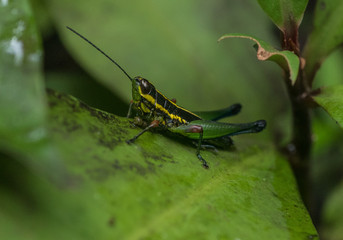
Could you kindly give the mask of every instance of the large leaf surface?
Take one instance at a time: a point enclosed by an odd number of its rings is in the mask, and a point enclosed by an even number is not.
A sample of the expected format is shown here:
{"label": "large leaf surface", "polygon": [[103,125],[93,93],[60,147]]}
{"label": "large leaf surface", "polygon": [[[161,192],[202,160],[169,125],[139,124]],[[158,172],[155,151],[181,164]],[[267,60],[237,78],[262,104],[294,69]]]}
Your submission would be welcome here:
{"label": "large leaf surface", "polygon": [[[227,151],[221,150],[217,153],[202,151],[210,166],[209,171],[203,168],[195,155],[195,147],[180,139],[165,137],[158,133],[147,133],[141,136],[134,145],[129,145],[124,141],[141,131],[132,127],[128,120],[90,107],[74,98],[66,95],[50,92],[50,129],[53,134],[53,138],[63,154],[67,167],[73,177],[69,187],[56,188],[31,178],[20,187],[31,193],[24,197],[39,200],[32,219],[31,208],[16,200],[15,196],[4,194],[8,208],[0,214],[0,226],[1,232],[7,233],[5,239],[20,239],[24,236],[29,236],[33,239],[59,239],[68,237],[74,239],[102,239],[275,239],[299,239],[316,238],[316,232],[296,190],[296,184],[286,160],[280,156],[270,147],[247,146],[240,136],[236,138],[237,151]],[[59,227],[63,230],[55,232]],[[15,226],[20,226],[19,232]]]}

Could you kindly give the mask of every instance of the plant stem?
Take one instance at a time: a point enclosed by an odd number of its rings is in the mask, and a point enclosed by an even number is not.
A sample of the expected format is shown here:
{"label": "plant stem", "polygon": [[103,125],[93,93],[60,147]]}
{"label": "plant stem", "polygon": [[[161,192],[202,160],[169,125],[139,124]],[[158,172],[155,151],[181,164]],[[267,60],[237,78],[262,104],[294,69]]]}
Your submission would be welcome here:
{"label": "plant stem", "polygon": [[[287,149],[289,160],[296,178],[301,195],[305,204],[308,208],[310,207],[309,202],[310,187],[309,182],[309,165],[312,146],[312,138],[311,117],[310,110],[306,102],[306,98],[310,92],[310,88],[308,84],[308,80],[305,75],[302,67],[300,65],[298,77],[294,85],[289,80],[289,73],[285,73],[285,79],[291,104],[293,125],[292,132],[292,140]],[[295,23],[290,25],[283,35],[282,42],[282,49],[292,51],[300,57],[300,48],[298,38],[298,27]]]}
{"label": "plant stem", "polygon": [[293,131],[292,136],[292,140],[288,147],[289,151],[289,159],[294,173],[298,183],[299,190],[306,206],[309,207],[309,188],[310,190],[309,181],[309,164],[312,146],[312,138],[311,117],[310,110],[307,105],[304,98],[301,96],[307,95],[308,91],[305,80],[303,79],[302,74],[300,74],[295,85],[288,88],[291,104],[292,109]]}

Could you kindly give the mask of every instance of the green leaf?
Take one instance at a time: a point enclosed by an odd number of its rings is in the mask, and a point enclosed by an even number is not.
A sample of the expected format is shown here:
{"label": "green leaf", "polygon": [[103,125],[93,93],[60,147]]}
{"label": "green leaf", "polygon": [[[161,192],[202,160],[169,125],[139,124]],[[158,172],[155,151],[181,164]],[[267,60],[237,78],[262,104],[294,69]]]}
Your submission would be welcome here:
{"label": "green leaf", "polygon": [[321,0],[317,2],[315,11],[314,28],[309,37],[307,42],[305,46],[303,55],[306,60],[305,71],[308,77],[312,79],[322,63],[328,55],[343,43],[343,1],[339,0]]}
{"label": "green leaf", "polygon": [[319,88],[323,86],[327,86],[338,85],[343,83],[342,79],[343,73],[343,68],[340,66],[343,66],[343,55],[341,51],[334,51],[333,53],[329,55],[327,59],[325,60],[316,74],[315,81],[313,87],[313,89]]}
{"label": "green leaf", "polygon": [[270,45],[264,41],[254,37],[237,33],[233,34],[227,34],[221,37],[218,41],[228,38],[242,38],[249,39],[255,42],[257,47],[257,58],[262,61],[269,60],[275,62],[287,72],[289,73],[290,80],[294,83],[297,78],[298,73],[299,69],[299,58],[295,54],[291,52],[286,50],[280,51],[274,48]]}
{"label": "green leaf", "polygon": [[[0,224],[0,232],[6,232],[5,239],[21,239],[25,236],[30,236],[34,239],[40,236],[56,239],[72,235],[75,239],[94,239],[94,235],[99,234],[98,239],[199,239],[199,235],[204,239],[316,239],[317,233],[305,208],[298,194],[295,181],[287,161],[270,147],[246,146],[242,137],[235,138],[237,151],[220,151],[216,154],[210,151],[203,151],[203,156],[209,163],[211,169],[204,169],[195,154],[195,147],[182,139],[149,132],[141,136],[134,144],[128,145],[125,141],[142,130],[132,127],[128,120],[90,107],[74,98],[67,95],[50,92],[50,125],[54,140],[61,150],[67,166],[77,184],[72,187],[57,190],[41,187],[37,191],[35,185],[29,187],[39,201],[33,222],[29,210],[19,201],[8,201],[5,214],[0,214],[0,223],[4,222],[4,217],[13,220],[4,225]],[[51,203],[51,199],[58,207],[58,212]],[[16,226],[20,226],[20,231],[11,230]],[[58,226],[64,230],[55,232]],[[73,227],[67,225],[74,221]]]}
{"label": "green leaf", "polygon": [[45,111],[44,93],[41,72],[40,73],[42,51],[41,50],[37,33],[32,21],[32,14],[27,1],[11,1],[1,7],[0,50],[0,82],[1,86],[0,91],[0,109],[1,113],[0,118],[0,134],[4,137],[16,137],[11,134],[15,129],[21,134],[20,138],[26,135],[30,135],[30,131],[38,131],[31,134],[32,138],[40,138],[44,131],[38,128],[44,123]]}
{"label": "green leaf", "polygon": [[[28,1],[24,0],[15,0],[13,1],[3,1],[0,6],[0,97],[0,150],[10,155],[17,157],[37,171],[44,172],[54,178],[54,173],[58,172],[60,165],[55,152],[52,146],[49,142],[48,135],[45,125],[47,108],[45,100],[45,93],[41,70],[41,65],[42,51],[38,34],[35,27],[32,13]],[[47,169],[55,169],[51,173],[47,173]]]}
{"label": "green leaf", "polygon": [[343,85],[339,85],[335,86],[331,86],[323,89],[320,95],[314,96],[315,101],[328,112],[328,114],[341,126],[339,127],[343,127]]}
{"label": "green leaf", "polygon": [[78,179],[68,178],[68,185],[64,185],[54,184],[39,176],[34,172],[26,167],[15,159],[0,154],[0,175],[1,179],[0,186],[0,204],[3,206],[0,212],[0,226],[1,238],[6,239],[17,240],[26,239],[30,240],[45,239],[70,239],[74,240],[95,239],[110,239],[107,235],[109,226],[106,224],[110,217],[101,201],[95,196],[95,192],[90,190],[89,186],[81,185]]}
{"label": "green leaf", "polygon": [[298,28],[302,20],[308,1],[309,0],[258,0],[258,2],[261,7],[279,29],[284,32],[291,26],[295,23]]}

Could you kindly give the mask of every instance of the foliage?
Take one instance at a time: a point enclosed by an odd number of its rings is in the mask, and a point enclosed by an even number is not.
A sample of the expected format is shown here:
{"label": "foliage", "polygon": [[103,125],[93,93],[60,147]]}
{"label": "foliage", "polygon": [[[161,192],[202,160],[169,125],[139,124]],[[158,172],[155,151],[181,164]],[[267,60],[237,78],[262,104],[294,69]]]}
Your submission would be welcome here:
{"label": "foliage", "polygon": [[[263,229],[258,235],[259,240],[276,236],[281,239],[287,239],[289,235],[294,239],[308,238],[316,235],[310,219],[296,190],[296,186],[287,162],[271,148],[245,147],[236,151],[222,151],[216,154],[210,152],[203,155],[212,160],[209,171],[204,170],[194,155],[194,147],[186,144],[178,139],[169,139],[154,133],[148,134],[149,141],[139,141],[136,147],[125,143],[126,136],[137,134],[140,130],[131,128],[128,120],[90,107],[70,96],[49,91],[50,114],[49,119],[52,137],[61,150],[62,156],[71,175],[68,182],[57,189],[49,184],[32,176],[27,177],[31,195],[26,199],[33,201],[38,198],[34,216],[35,222],[30,218],[32,210],[14,201],[15,197],[4,191],[5,203],[12,208],[3,212],[4,219],[11,219],[9,223],[1,224],[1,232],[5,232],[9,238],[28,236],[54,239],[66,238],[79,239],[109,239],[113,238],[136,239],[148,238],[161,239],[173,239],[194,238],[200,234],[205,239],[215,239],[220,237],[229,239],[240,238],[256,239],[256,230]],[[17,234],[11,223],[18,219],[22,230]],[[6,159],[5,167],[12,166],[13,159]],[[51,233],[56,231],[59,233],[51,238]],[[60,226],[64,231],[55,230]]]}
{"label": "foliage", "polygon": [[235,38],[233,37],[250,39],[256,43],[257,58],[262,61],[267,60],[268,60],[272,61],[276,63],[287,72],[289,72],[289,76],[290,80],[294,83],[297,78],[298,73],[299,69],[299,59],[293,52],[285,50],[283,51],[279,51],[274,48],[267,43],[262,40],[250,36],[239,34],[228,34],[223,36],[217,41],[220,41],[227,38]]}
{"label": "foliage", "polygon": [[[31,0],[16,0],[0,2],[0,204],[5,207],[0,212],[0,230],[2,238],[11,239],[186,239],[318,239],[317,233],[311,221],[319,222],[318,213],[314,211],[319,193],[305,191],[317,181],[310,178],[320,175],[320,179],[336,179],[325,192],[334,191],[323,208],[322,225],[317,226],[327,239],[340,239],[342,222],[341,211],[342,190],[341,177],[333,178],[342,166],[333,150],[343,141],[342,127],[342,82],[338,79],[335,86],[330,86],[330,76],[341,66],[326,65],[325,60],[337,62],[341,55],[334,55],[335,61],[330,60],[331,55],[342,43],[342,2],[337,0],[319,0],[316,5],[313,19],[314,27],[303,47],[299,42],[300,29],[308,1],[260,0],[255,2],[193,1],[102,1]],[[245,122],[266,118],[268,125],[266,131],[253,136],[240,136],[235,138],[235,149],[202,152],[210,166],[210,170],[204,170],[195,155],[195,149],[192,143],[184,139],[159,133],[146,133],[133,145],[127,145],[124,141],[140,132],[125,118],[121,117],[130,97],[130,85],[125,76],[101,55],[64,27],[74,27],[121,64],[131,76],[135,71],[147,78],[164,93],[177,99],[182,106],[197,110],[207,110],[224,107],[239,101],[244,107],[241,115],[229,121]],[[255,42],[258,60],[272,60],[280,66],[284,74],[283,82],[278,70],[272,65],[258,63],[251,57],[250,46],[229,38],[247,38]],[[51,39],[56,39],[55,30],[67,50],[77,61],[67,57],[59,58],[65,50],[49,46]],[[277,50],[269,22],[274,23],[281,33],[281,50]],[[325,124],[323,112],[315,111],[312,118],[312,106],[324,109],[340,126]],[[228,29],[232,32],[246,32],[250,34],[225,34],[218,45],[215,40]],[[297,184],[312,216],[312,221],[298,193]],[[45,83],[50,87],[76,96],[84,100],[53,90],[45,91]],[[43,67],[41,35],[44,41],[45,58]],[[326,172],[320,170],[329,155]],[[79,64],[91,75],[81,72]],[[314,133],[317,139],[312,147]]]}
{"label": "foliage", "polygon": [[317,96],[314,97],[317,103],[321,105],[330,115],[339,125],[341,127],[343,127],[343,98],[342,100],[343,92],[343,84],[338,86],[325,88],[321,94]]}

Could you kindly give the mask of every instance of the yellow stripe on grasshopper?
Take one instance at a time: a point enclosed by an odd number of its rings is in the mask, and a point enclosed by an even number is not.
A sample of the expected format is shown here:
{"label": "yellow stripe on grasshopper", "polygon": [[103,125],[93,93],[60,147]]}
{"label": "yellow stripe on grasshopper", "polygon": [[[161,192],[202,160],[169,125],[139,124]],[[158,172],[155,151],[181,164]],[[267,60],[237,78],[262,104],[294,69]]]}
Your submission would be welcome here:
{"label": "yellow stripe on grasshopper", "polygon": [[157,109],[163,112],[168,115],[171,119],[176,120],[182,123],[187,123],[186,121],[179,116],[169,113],[170,112],[161,105],[157,103],[156,102],[155,98],[148,94],[142,94],[140,91],[141,96],[142,96],[149,102],[157,108],[155,109]]}

